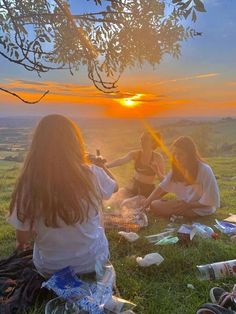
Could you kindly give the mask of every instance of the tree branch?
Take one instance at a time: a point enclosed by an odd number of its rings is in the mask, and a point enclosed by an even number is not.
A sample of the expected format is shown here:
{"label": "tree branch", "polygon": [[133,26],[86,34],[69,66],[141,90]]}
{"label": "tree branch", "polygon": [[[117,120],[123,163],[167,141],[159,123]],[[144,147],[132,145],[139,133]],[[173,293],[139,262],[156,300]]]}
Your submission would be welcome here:
{"label": "tree branch", "polygon": [[30,104],[35,104],[41,101],[42,98],[46,96],[47,93],[48,95],[49,91],[48,89],[38,100],[34,101],[28,101],[24,99],[18,95],[17,94],[5,89],[0,87],[0,90],[9,94],[16,97],[25,103]]}
{"label": "tree branch", "polygon": [[95,58],[97,55],[98,54],[94,46],[89,41],[86,37],[82,30],[77,27],[74,20],[71,15],[71,13],[68,9],[64,4],[59,1],[61,0],[55,0],[55,2],[63,13],[64,13],[71,25],[75,30],[77,33],[77,34],[81,41],[82,45],[86,48],[88,56],[92,58]]}

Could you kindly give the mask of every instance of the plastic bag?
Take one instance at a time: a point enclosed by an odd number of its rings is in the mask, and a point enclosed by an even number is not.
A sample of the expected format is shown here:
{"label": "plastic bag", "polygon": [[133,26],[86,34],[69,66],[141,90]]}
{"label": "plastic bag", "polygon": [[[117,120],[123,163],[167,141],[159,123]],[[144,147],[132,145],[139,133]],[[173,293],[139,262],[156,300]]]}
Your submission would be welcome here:
{"label": "plastic bag", "polygon": [[236,234],[236,224],[224,221],[220,221],[216,219],[216,223],[215,227],[223,233],[226,234]]}
{"label": "plastic bag", "polygon": [[140,195],[136,195],[136,196],[128,198],[122,201],[124,202],[121,203],[121,207],[125,206],[131,208],[140,208],[142,205],[142,201],[146,199],[144,196]]}
{"label": "plastic bag", "polygon": [[128,301],[121,298],[120,298],[113,296],[105,305],[105,309],[112,312],[113,313],[124,313],[129,311],[133,309],[136,305],[133,303]]}
{"label": "plastic bag", "polygon": [[147,227],[148,225],[148,220],[147,216],[143,211],[142,213],[141,208],[139,213],[135,215],[135,219],[134,221],[141,227]]}
{"label": "plastic bag", "polygon": [[71,267],[67,267],[63,269],[54,273],[46,282],[43,282],[42,287],[44,287],[50,290],[53,290],[58,296],[63,298],[67,300],[73,300],[74,298],[78,299],[83,297],[84,296],[88,295],[92,295],[92,293],[91,289],[92,287],[94,291],[94,287],[79,279],[76,275],[74,271]]}
{"label": "plastic bag", "polygon": [[178,242],[179,240],[179,238],[178,237],[174,237],[169,235],[170,236],[167,236],[161,239],[154,244],[157,245],[163,245],[174,244]]}
{"label": "plastic bag", "polygon": [[162,233],[146,236],[144,237],[149,241],[147,242],[154,243],[155,243],[164,238],[167,236],[171,235],[176,230],[175,228],[171,228],[170,230],[162,232]]}
{"label": "plastic bag", "polygon": [[[48,281],[42,284],[42,286],[54,291],[59,297],[64,299],[67,301],[64,305],[66,313],[70,313],[70,310],[74,310],[71,312],[78,313],[82,310],[89,312],[91,314],[104,314],[103,307],[98,301],[93,297],[97,290],[97,285],[93,283],[89,284],[79,279],[76,275],[74,271],[71,267],[67,267],[53,274]],[[45,308],[45,314],[50,312],[46,312],[46,308],[48,310],[49,306]]]}
{"label": "plastic bag", "polygon": [[136,241],[139,237],[140,236],[136,233],[132,232],[127,232],[121,231],[117,233],[120,235],[130,242],[132,242]]}
{"label": "plastic bag", "polygon": [[143,267],[147,267],[154,264],[159,265],[164,261],[164,259],[160,254],[156,253],[152,253],[145,255],[144,258],[140,257],[137,257],[136,260],[139,265],[139,266]]}
{"label": "plastic bag", "polygon": [[142,205],[142,201],[145,200],[145,197],[141,195],[137,195],[137,196],[126,199],[122,202],[121,207],[121,214],[128,219],[135,222],[136,223],[141,227],[145,227],[148,226],[148,219],[146,214],[144,213]]}
{"label": "plastic bag", "polygon": [[104,314],[106,307],[112,307],[117,310],[113,313],[120,313],[124,310],[128,310],[133,308],[136,305],[123,299],[117,298],[112,296],[113,289],[113,285],[115,281],[115,272],[113,267],[110,263],[105,265],[100,261],[96,265],[97,282],[88,283],[79,279],[71,267],[67,267],[53,274],[49,280],[42,285],[42,286],[54,291],[59,297],[48,302],[45,309],[45,314],[53,313],[58,314],[86,313],[84,311],[91,314]]}
{"label": "plastic bag", "polygon": [[80,311],[75,303],[69,302],[59,297],[57,297],[53,299],[49,301],[48,301],[45,307],[45,314],[76,314],[80,313]]}

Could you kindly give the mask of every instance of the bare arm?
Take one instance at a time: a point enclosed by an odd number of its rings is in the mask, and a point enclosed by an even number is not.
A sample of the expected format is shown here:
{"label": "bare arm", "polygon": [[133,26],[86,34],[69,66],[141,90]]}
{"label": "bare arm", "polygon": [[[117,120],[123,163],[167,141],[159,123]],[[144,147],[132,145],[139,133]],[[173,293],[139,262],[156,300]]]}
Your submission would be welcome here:
{"label": "bare arm", "polygon": [[145,208],[149,207],[152,201],[157,200],[161,198],[165,195],[167,194],[167,192],[163,190],[160,186],[157,186],[155,189],[150,195],[144,202],[143,207]]}
{"label": "bare arm", "polygon": [[127,155],[126,155],[122,157],[108,163],[106,163],[106,167],[109,168],[111,168],[119,166],[129,162],[129,161],[133,160],[136,152],[134,151],[129,152]]}
{"label": "bare arm", "polygon": [[15,231],[16,237],[16,249],[23,249],[23,250],[29,247],[30,246],[30,242],[33,238],[36,235],[33,232],[29,231],[23,231],[16,229],[16,233]]}
{"label": "bare arm", "polygon": [[96,159],[96,166],[97,166],[103,169],[109,177],[115,181],[116,185],[116,186],[113,193],[117,192],[119,188],[118,184],[116,179],[111,172],[107,167],[106,164],[104,164],[103,160]]}

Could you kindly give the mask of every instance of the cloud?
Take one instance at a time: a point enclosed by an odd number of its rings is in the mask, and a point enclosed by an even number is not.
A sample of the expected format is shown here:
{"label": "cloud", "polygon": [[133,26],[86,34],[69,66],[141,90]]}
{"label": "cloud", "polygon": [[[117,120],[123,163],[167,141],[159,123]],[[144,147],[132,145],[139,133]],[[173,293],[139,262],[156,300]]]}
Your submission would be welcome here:
{"label": "cloud", "polygon": [[226,86],[235,87],[236,85],[236,81],[230,81],[225,83]]}
{"label": "cloud", "polygon": [[20,83],[18,84],[32,85],[47,86],[47,83],[45,82],[32,81],[28,80],[17,80],[7,79],[7,81],[9,81],[13,83],[14,84]]}
{"label": "cloud", "polygon": [[14,91],[20,91],[30,93],[41,93],[45,91],[45,90],[49,90],[51,95],[58,95],[73,96],[100,97],[104,97],[102,93],[101,93],[92,85],[84,85],[63,83],[51,81],[40,82],[36,82],[25,80],[18,80],[6,79],[5,82],[1,83],[1,86],[9,90]]}
{"label": "cloud", "polygon": [[[51,91],[38,105],[26,105],[38,109],[47,110],[50,108],[55,111],[64,109],[70,112],[77,111],[82,107],[84,111],[88,110],[90,116],[95,111],[97,116],[120,117],[126,117],[133,118],[138,117],[178,115],[194,115],[197,111],[199,115],[210,114],[217,115],[217,112],[235,112],[235,103],[232,102],[236,97],[236,81],[223,81],[223,75],[221,80],[205,80],[217,77],[219,73],[211,72],[213,73],[202,73],[191,76],[159,81],[153,78],[152,83],[147,84],[146,77],[142,83],[136,84],[131,80],[123,85],[118,93],[105,94],[99,91],[92,85],[83,85],[50,81],[38,82],[23,80],[12,80],[6,79],[1,84],[2,87],[17,93],[23,98],[29,100],[37,99],[46,89]],[[23,109],[23,103],[10,96],[1,93],[0,105],[7,104],[14,104]],[[135,102],[135,106],[122,106],[122,99],[130,99]],[[138,99],[136,95],[141,95]]]}
{"label": "cloud", "polygon": [[201,74],[193,76],[186,77],[182,77],[174,79],[167,80],[163,81],[158,81],[160,82],[155,83],[155,85],[161,85],[169,83],[173,83],[181,81],[195,80],[200,79],[202,79],[214,77],[221,75],[218,73],[207,73],[205,74]]}

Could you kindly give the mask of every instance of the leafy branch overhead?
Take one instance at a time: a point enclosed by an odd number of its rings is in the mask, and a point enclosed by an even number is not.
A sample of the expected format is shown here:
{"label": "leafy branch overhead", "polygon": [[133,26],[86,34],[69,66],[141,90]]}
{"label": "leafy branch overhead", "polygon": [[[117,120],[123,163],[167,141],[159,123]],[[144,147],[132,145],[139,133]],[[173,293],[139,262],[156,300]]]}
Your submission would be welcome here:
{"label": "leafy branch overhead", "polygon": [[63,69],[68,69],[72,74],[80,70],[82,66],[86,67],[88,76],[97,88],[109,93],[116,89],[116,84],[123,71],[127,68],[142,64],[146,62],[154,66],[160,63],[164,54],[169,54],[175,57],[180,57],[182,41],[200,34],[187,25],[186,19],[196,22],[198,12],[206,12],[202,0],[114,0],[82,0],[77,2],[92,9],[88,12],[77,14],[70,5],[70,1],[52,0],[48,1],[44,0],[0,0],[0,55],[9,61],[23,66],[27,71],[36,71],[39,75],[52,70]]}

